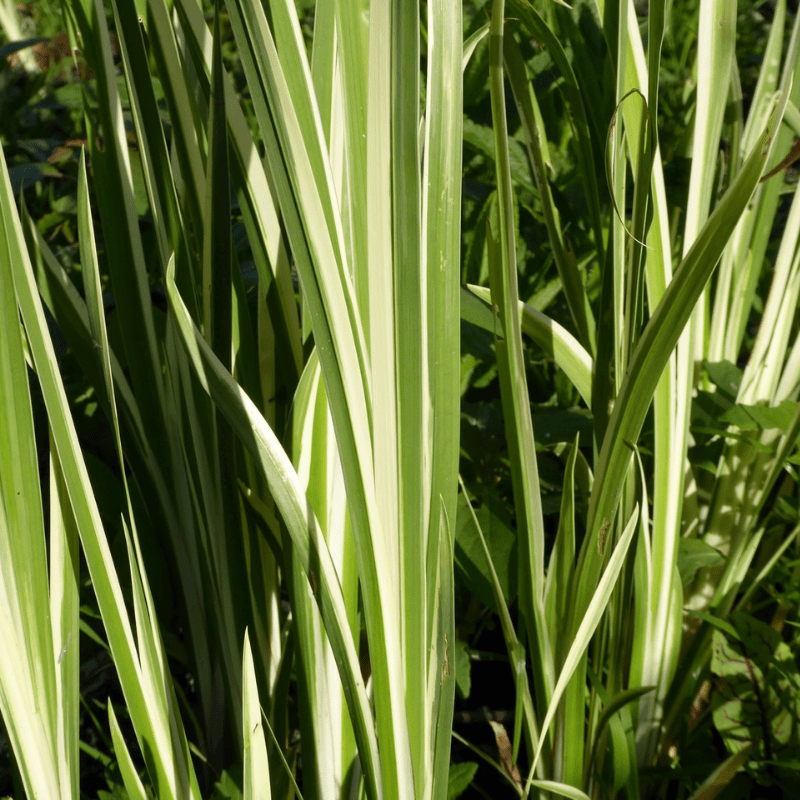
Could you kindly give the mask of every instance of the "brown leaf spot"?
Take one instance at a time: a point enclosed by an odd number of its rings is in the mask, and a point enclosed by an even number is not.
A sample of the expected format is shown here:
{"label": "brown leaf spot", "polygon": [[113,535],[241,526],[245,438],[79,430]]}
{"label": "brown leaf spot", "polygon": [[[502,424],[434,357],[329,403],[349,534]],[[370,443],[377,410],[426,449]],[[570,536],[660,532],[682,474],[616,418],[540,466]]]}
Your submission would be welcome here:
{"label": "brown leaf spot", "polygon": [[488,721],[494,733],[499,753],[500,764],[503,770],[511,779],[520,791],[524,790],[519,770],[513,759],[513,750],[512,745],[504,726],[500,723],[493,720]]}

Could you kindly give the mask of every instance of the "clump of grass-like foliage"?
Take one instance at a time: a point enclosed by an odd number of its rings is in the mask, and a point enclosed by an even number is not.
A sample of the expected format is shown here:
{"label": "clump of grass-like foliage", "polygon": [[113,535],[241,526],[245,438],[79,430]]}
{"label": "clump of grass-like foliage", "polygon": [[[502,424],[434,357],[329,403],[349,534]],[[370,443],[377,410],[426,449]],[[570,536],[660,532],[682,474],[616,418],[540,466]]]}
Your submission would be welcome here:
{"label": "clump of grass-like foliage", "polygon": [[28,797],[441,799],[460,796],[706,798],[792,788],[800,758],[797,613],[798,439],[800,432],[800,198],[795,167],[800,133],[800,14],[784,0],[739,7],[733,0],[666,2],[515,0],[64,0],[20,6],[0,0],[0,162],[0,641],[0,791]]}

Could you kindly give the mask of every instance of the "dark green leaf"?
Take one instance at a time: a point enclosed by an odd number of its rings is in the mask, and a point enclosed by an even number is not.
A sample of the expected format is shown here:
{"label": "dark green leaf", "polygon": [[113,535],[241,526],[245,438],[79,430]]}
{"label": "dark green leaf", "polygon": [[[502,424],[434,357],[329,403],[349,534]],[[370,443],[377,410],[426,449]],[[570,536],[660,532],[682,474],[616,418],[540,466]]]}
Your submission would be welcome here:
{"label": "dark green leaf", "polygon": [[[713,701],[713,721],[729,752],[736,753],[752,742],[760,743],[754,753],[765,759],[796,760],[800,753],[797,732],[799,674],[792,652],[779,633],[768,625],[748,615],[741,614],[733,618],[741,639],[733,642],[717,630],[713,631],[711,669],[718,679]],[[760,783],[775,783],[772,770],[764,770],[752,760],[748,766]]]}
{"label": "dark green leaf", "polygon": [[[526,153],[522,144],[514,139],[508,139],[511,174],[514,184],[533,194],[538,194],[533,184],[531,173]],[[494,135],[491,127],[479,125],[468,119],[464,119],[464,142],[489,158],[494,159]]]}
{"label": "dark green leaf", "polygon": [[23,191],[44,178],[57,178],[62,177],[62,173],[54,166],[46,163],[28,163],[26,164],[20,164],[9,168],[9,177],[12,189],[16,193]]}
{"label": "dark green leaf", "polygon": [[723,562],[724,558],[720,552],[700,539],[684,539],[680,540],[677,564],[682,584],[686,585],[692,580],[697,570],[703,567],[711,567]]}
{"label": "dark green leaf", "polygon": [[[459,495],[458,503],[455,550],[456,566],[466,575],[470,588],[487,607],[495,608],[492,589],[488,576],[489,570],[477,531],[463,496]],[[487,543],[494,566],[507,603],[511,605],[516,595],[517,574],[516,561],[516,538],[514,532],[491,511],[485,504],[475,512]]]}
{"label": "dark green leaf", "polygon": [[554,410],[546,409],[533,414],[532,418],[535,438],[538,444],[547,445],[565,442],[572,442],[577,434],[581,436],[582,444],[589,444],[592,436],[592,414],[588,410],[576,408],[567,410],[560,409]]}
{"label": "dark green leaf", "polygon": [[785,400],[779,406],[771,407],[756,405],[738,405],[726,412],[720,417],[720,421],[733,425],[742,430],[756,430],[779,429],[785,433],[789,430],[798,407],[798,403],[793,401]]}
{"label": "dark green leaf", "polygon": [[477,762],[463,762],[450,765],[447,796],[448,800],[456,800],[470,785],[478,768]]}
{"label": "dark green leaf", "polygon": [[704,366],[710,381],[719,389],[721,394],[731,402],[735,402],[742,381],[743,373],[738,367],[727,361],[719,362],[704,362]]}
{"label": "dark green leaf", "polygon": [[468,699],[471,691],[471,661],[468,650],[467,643],[459,640],[456,644],[455,653],[456,687],[462,699]]}
{"label": "dark green leaf", "polygon": [[47,38],[36,37],[27,39],[9,42],[0,47],[0,59],[4,59],[11,55],[34,45],[47,42]]}

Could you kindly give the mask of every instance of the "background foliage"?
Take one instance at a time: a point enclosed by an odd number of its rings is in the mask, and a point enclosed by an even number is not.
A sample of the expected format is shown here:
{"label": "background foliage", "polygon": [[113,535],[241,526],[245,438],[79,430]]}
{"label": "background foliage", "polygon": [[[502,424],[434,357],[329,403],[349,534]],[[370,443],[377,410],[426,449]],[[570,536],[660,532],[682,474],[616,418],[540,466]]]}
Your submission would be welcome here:
{"label": "background foliage", "polygon": [[1,404],[6,424],[0,448],[2,637],[12,655],[0,670],[0,794],[63,797],[321,797],[567,796],[694,797],[796,796],[800,752],[797,618],[800,226],[796,163],[800,31],[795,2],[617,2],[252,2],[198,3],[193,0],[74,0],[1,7],[0,136],[3,151]]}

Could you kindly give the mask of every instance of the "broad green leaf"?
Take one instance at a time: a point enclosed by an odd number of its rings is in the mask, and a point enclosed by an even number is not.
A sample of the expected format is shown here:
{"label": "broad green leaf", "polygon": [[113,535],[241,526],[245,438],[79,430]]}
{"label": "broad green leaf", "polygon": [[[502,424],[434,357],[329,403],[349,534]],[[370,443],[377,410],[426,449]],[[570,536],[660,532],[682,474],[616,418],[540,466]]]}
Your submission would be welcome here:
{"label": "broad green leaf", "polygon": [[690,583],[698,569],[717,565],[724,562],[725,558],[718,550],[701,539],[693,539],[681,538],[680,543],[677,564],[681,580],[684,585]]}
{"label": "broad green leaf", "polygon": [[462,699],[468,699],[471,691],[471,661],[467,644],[466,642],[459,640],[456,644],[454,650],[454,664],[457,690]]}
{"label": "broad green leaf", "polygon": [[472,781],[478,768],[477,762],[462,762],[450,765],[447,792],[447,800],[455,800],[468,788]]}
{"label": "broad green leaf", "polygon": [[[770,743],[758,748],[760,756],[772,760],[797,758],[796,718],[798,712],[800,675],[789,647],[774,629],[746,614],[737,614],[734,619],[741,639],[733,642],[717,629],[712,635],[711,672],[719,677],[713,700],[713,721],[729,752],[733,755],[757,741]],[[751,760],[751,768],[758,773],[758,768]]]}
{"label": "broad green leaf", "polygon": [[11,167],[8,171],[11,184],[14,191],[18,192],[22,192],[29,188],[38,182],[46,178],[56,178],[63,177],[62,172],[54,165],[47,163],[31,163],[27,164],[17,164]]}
{"label": "broad green leaf", "polygon": [[456,526],[456,535],[455,564],[466,576],[471,588],[486,606],[493,607],[494,603],[489,569],[477,531],[476,525],[480,525],[490,552],[491,560],[504,596],[510,605],[514,602],[517,592],[517,578],[515,565],[517,549],[514,533],[508,525],[485,504],[471,514],[464,495],[459,496]]}
{"label": "broad green leaf", "polygon": [[777,406],[771,407],[763,405],[756,405],[738,404],[718,417],[721,422],[729,424],[743,431],[752,430],[761,430],[778,429],[784,432],[788,431],[800,406],[796,402],[785,400]]}
{"label": "broad green leaf", "polygon": [[731,400],[735,400],[738,394],[742,381],[743,374],[742,370],[735,365],[727,361],[719,362],[704,362],[704,367],[708,375],[710,381],[719,389],[721,394]]}
{"label": "broad green leaf", "polygon": [[[538,192],[533,182],[528,159],[523,145],[515,139],[509,139],[509,159],[512,179],[515,185],[529,193],[538,196]],[[479,125],[468,118],[464,124],[464,140],[466,145],[489,158],[494,158],[494,146],[493,135],[491,127]]]}

